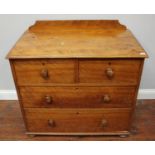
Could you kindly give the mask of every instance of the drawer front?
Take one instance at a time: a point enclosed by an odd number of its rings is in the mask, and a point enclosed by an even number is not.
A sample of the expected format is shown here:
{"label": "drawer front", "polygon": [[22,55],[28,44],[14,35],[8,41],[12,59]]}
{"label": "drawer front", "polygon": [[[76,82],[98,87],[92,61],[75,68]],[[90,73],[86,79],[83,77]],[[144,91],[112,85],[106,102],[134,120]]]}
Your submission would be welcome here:
{"label": "drawer front", "polygon": [[141,60],[137,59],[129,59],[123,60],[117,59],[119,60],[110,59],[102,60],[80,59],[79,64],[79,81],[82,83],[101,83],[107,85],[136,85],[138,82],[140,70],[141,62]]}
{"label": "drawer front", "polygon": [[27,123],[28,131],[31,132],[41,132],[70,133],[97,133],[108,132],[125,131],[129,130],[130,119],[131,115],[131,110],[129,109],[117,109],[115,110],[111,109],[107,110],[95,109],[97,110],[85,109],[77,110],[73,109],[59,110],[55,110],[44,108],[26,108],[25,111]]}
{"label": "drawer front", "polygon": [[36,84],[53,83],[73,83],[75,78],[75,73],[74,75],[75,69],[75,64],[74,60],[70,60],[66,59],[60,60],[53,59],[51,60],[18,60],[14,61],[14,66],[17,78],[17,83],[20,85],[25,84],[23,85],[30,84]]}
{"label": "drawer front", "polygon": [[130,107],[133,105],[136,88],[132,87],[20,87],[20,92],[22,100],[24,107],[34,107],[63,108],[88,108],[117,107]]}

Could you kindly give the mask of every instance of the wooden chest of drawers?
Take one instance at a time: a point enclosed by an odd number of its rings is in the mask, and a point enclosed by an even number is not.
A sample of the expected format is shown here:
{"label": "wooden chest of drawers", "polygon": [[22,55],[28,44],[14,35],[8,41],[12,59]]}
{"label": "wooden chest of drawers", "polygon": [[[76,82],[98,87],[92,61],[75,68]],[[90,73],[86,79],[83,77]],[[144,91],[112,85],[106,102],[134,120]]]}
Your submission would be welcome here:
{"label": "wooden chest of drawers", "polygon": [[133,36],[132,33],[117,21],[109,20],[94,20],[92,21],[38,21],[25,32],[7,56],[10,62],[22,112],[27,132],[27,134],[66,135],[125,135],[129,134],[139,86],[144,60],[147,56],[146,53]]}

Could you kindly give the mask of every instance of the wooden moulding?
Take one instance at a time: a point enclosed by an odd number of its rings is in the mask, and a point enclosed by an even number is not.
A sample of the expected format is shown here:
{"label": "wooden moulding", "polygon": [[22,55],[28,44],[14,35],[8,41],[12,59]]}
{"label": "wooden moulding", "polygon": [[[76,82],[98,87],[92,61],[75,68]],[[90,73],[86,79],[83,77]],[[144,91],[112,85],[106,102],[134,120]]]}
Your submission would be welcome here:
{"label": "wooden moulding", "polygon": [[34,25],[32,25],[29,29],[29,31],[35,32],[36,31],[42,31],[42,28],[47,28],[43,31],[49,30],[54,28],[58,29],[59,28],[64,28],[62,29],[68,28],[77,29],[78,27],[78,29],[82,28],[81,29],[85,28],[87,29],[91,28],[90,29],[94,28],[111,29],[119,29],[126,30],[126,26],[125,26],[121,24],[120,24],[118,20],[57,20],[49,21],[45,20],[43,21],[36,21]]}
{"label": "wooden moulding", "polygon": [[64,133],[60,132],[54,133],[50,132],[52,133],[46,132],[39,132],[41,133],[37,132],[26,132],[27,135],[32,135],[32,137],[36,135],[47,135],[51,136],[49,135],[53,136],[51,135],[55,136],[53,135],[60,136],[64,136],[62,135],[67,136],[107,136],[105,135],[110,136],[110,135],[113,136],[118,135],[123,138],[124,137],[129,136],[130,134],[130,132],[128,131],[121,131],[117,132],[109,132],[97,133],[93,132],[95,133]]}

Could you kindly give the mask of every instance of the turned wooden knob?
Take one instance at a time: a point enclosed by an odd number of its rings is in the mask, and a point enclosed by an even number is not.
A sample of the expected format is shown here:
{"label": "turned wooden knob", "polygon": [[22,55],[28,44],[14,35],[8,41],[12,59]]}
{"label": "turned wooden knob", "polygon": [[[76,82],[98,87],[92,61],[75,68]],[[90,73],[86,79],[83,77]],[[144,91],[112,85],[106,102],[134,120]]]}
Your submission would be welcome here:
{"label": "turned wooden knob", "polygon": [[49,78],[48,70],[47,69],[43,69],[41,72],[42,79],[43,77],[45,80]]}
{"label": "turned wooden knob", "polygon": [[109,103],[111,100],[110,96],[107,94],[105,94],[102,98],[102,102],[105,103]]}
{"label": "turned wooden knob", "polygon": [[54,120],[50,119],[49,121],[48,119],[48,124],[50,127],[54,127],[55,125],[55,124]]}
{"label": "turned wooden knob", "polygon": [[107,125],[107,120],[105,119],[104,118],[101,122],[101,126],[104,127],[108,126]]}
{"label": "turned wooden knob", "polygon": [[112,68],[107,68],[106,71],[105,71],[108,78],[111,79],[114,77],[114,70],[113,72]]}
{"label": "turned wooden knob", "polygon": [[51,96],[46,95],[45,98],[45,103],[49,104],[53,103],[51,102],[53,101]]}

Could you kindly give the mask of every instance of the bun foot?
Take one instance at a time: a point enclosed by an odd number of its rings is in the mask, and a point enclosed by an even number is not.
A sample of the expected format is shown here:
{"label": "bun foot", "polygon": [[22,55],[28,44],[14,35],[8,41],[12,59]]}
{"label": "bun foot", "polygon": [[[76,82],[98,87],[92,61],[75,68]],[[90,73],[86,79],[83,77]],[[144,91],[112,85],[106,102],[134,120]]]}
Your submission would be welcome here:
{"label": "bun foot", "polygon": [[35,135],[31,134],[29,135],[27,135],[31,138],[35,137]]}
{"label": "bun foot", "polygon": [[130,134],[136,135],[134,134],[138,134],[138,129],[134,127],[135,128],[132,128],[130,132],[132,133]]}
{"label": "bun foot", "polygon": [[120,135],[120,138],[125,138],[129,136],[127,135],[123,134],[125,135]]}

